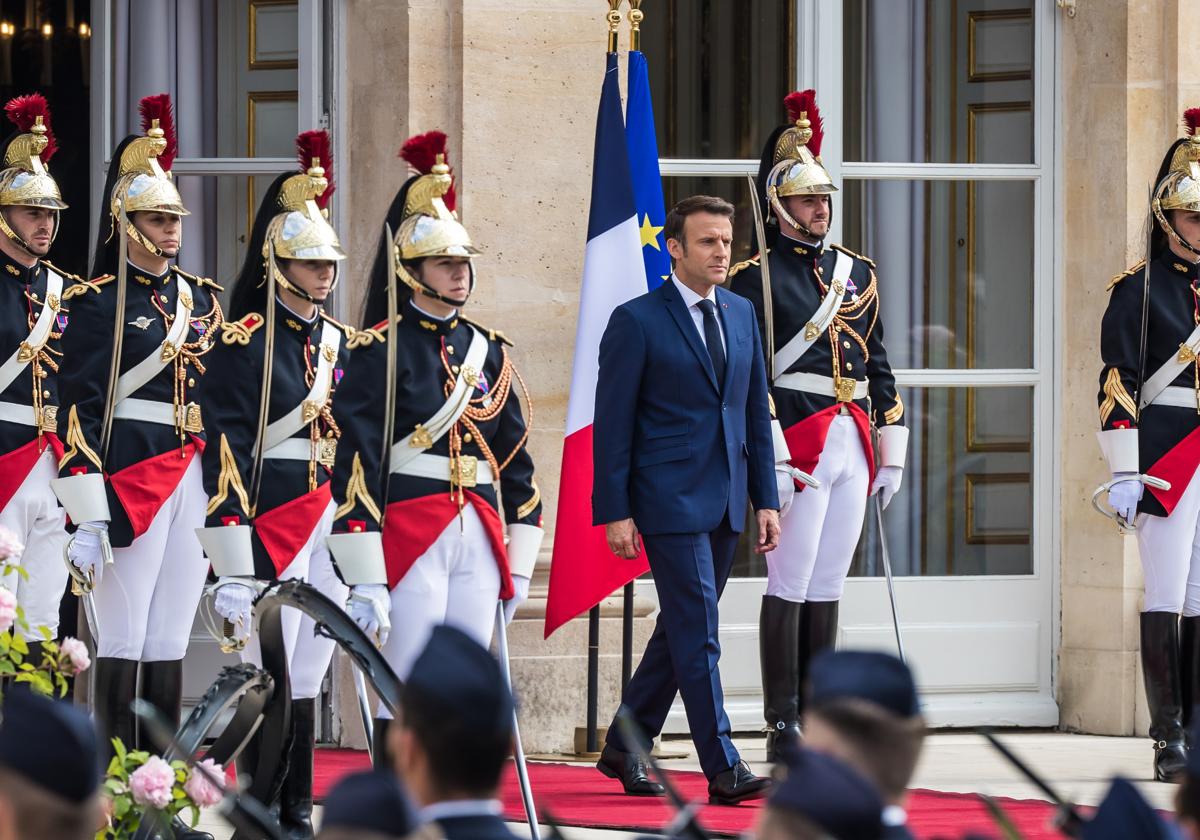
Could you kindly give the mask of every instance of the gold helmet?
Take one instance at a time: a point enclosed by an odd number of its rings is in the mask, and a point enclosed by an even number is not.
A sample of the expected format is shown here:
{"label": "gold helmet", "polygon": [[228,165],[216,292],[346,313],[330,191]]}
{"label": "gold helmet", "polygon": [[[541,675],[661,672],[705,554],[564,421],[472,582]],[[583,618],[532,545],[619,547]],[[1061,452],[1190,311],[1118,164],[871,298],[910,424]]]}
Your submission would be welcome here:
{"label": "gold helmet", "polygon": [[[819,154],[823,136],[822,121],[815,102],[815,90],[790,93],[784,101],[789,117],[789,125],[779,133],[770,150],[770,168],[766,176],[764,187],[769,205],[779,218],[796,228],[804,230],[787,211],[783,204],[782,198],[799,195],[830,194],[838,190],[832,178],[821,162]],[[764,165],[767,156],[764,152]]]}
{"label": "gold helmet", "polygon": [[341,261],[346,257],[337,235],[326,217],[328,203],[334,191],[332,154],[329,133],[323,130],[312,130],[299,134],[296,142],[301,171],[283,180],[273,201],[275,213],[268,224],[262,246],[262,257],[274,274],[277,284],[313,302],[321,303],[288,281],[277,265],[270,265],[272,253],[275,259]]}
{"label": "gold helmet", "polygon": [[[170,95],[165,93],[144,97],[140,102],[143,136],[134,137],[125,144],[118,163],[118,177],[111,192],[109,209],[114,221],[120,217],[122,210],[127,217],[137,211],[159,212],[179,216],[189,215],[171,175],[170,167],[177,153],[177,145],[172,116]],[[126,232],[152,253],[162,256],[162,252],[129,221],[126,226]]]}
{"label": "gold helmet", "polygon": [[414,174],[403,188],[405,195],[401,221],[395,236],[395,245],[402,260],[408,261],[437,256],[471,257],[480,253],[455,213],[456,196],[454,181],[449,164],[445,133],[435,131],[409,138],[399,154],[414,170]]}
{"label": "gold helmet", "polygon": [[1151,202],[1152,211],[1166,235],[1200,261],[1200,253],[1181,238],[1166,216],[1166,210],[1200,211],[1200,135],[1196,130],[1200,122],[1200,107],[1186,110],[1184,116],[1186,137],[1175,142],[1163,163]]}
{"label": "gold helmet", "polygon": [[[50,124],[50,110],[47,102],[41,94],[34,94],[16,97],[5,104],[5,111],[18,132],[8,143],[4,157],[4,168],[0,173],[0,206],[26,206],[47,208],[55,211],[54,237],[58,231],[57,211],[67,208],[57,184],[45,166],[58,148]],[[0,232],[28,252],[33,253],[30,247],[10,226],[4,215],[0,213]]]}

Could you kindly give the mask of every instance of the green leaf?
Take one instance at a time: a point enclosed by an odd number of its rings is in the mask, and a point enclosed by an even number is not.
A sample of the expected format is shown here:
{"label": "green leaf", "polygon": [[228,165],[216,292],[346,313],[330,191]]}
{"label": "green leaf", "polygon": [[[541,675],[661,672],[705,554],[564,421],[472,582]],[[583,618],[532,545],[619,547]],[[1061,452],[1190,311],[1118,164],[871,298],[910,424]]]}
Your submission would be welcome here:
{"label": "green leaf", "polygon": [[113,814],[115,818],[121,818],[128,814],[132,805],[131,799],[124,797],[120,797],[114,801]]}
{"label": "green leaf", "polygon": [[127,749],[120,738],[113,738],[112,741],[114,748],[115,756],[119,761],[121,765],[124,765],[127,757]]}
{"label": "green leaf", "polygon": [[[46,642],[50,642],[53,638],[53,634],[47,625],[41,625],[37,628],[38,631]],[[57,653],[57,646],[55,645],[53,649]],[[46,645],[46,649],[50,650],[50,645]]]}
{"label": "green leaf", "polygon": [[12,639],[11,646],[12,650],[24,656],[28,655],[29,651],[28,644],[24,638],[19,635],[15,635]]}

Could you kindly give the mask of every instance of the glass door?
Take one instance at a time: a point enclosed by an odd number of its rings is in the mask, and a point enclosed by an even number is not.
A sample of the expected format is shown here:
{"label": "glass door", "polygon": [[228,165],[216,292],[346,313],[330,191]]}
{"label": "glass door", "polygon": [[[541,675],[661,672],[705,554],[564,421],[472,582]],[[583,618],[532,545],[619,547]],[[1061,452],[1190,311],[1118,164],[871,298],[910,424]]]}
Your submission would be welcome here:
{"label": "glass door", "polygon": [[[1025,0],[898,0],[884,4],[867,0],[763,0],[741,11],[742,24],[719,21],[721,3],[674,3],[670,15],[699,19],[696,36],[642,44],[658,78],[655,92],[668,201],[703,190],[735,200],[742,219],[735,236],[742,253],[754,253],[745,174],[757,171],[757,156],[769,129],[783,120],[781,97],[791,89],[815,86],[827,129],[822,158],[839,184],[831,239],[872,258],[878,267],[884,333],[912,432],[904,486],[884,515],[905,641],[934,725],[1053,725],[1059,721],[1051,679],[1056,641],[1053,435],[1035,433],[1053,428],[1054,268],[1052,196],[1054,185],[1054,7]],[[762,726],[757,619],[766,563],[748,551],[741,555],[721,604],[722,673],[730,716],[738,730]],[[844,647],[896,649],[873,509],[871,504],[841,609],[839,644]],[[752,40],[755,50],[733,49],[724,41],[787,28],[787,52],[772,38]],[[670,723],[678,732],[687,728],[680,706]]]}

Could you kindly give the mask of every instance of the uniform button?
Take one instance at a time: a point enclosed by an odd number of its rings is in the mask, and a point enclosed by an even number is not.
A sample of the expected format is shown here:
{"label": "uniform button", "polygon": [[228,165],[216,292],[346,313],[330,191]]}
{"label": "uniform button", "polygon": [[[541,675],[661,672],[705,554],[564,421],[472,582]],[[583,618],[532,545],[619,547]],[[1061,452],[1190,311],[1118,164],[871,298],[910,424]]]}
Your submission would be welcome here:
{"label": "uniform button", "polygon": [[451,367],[451,371],[452,373],[457,375],[459,373],[460,369],[458,365],[452,365]]}
{"label": "uniform button", "polygon": [[841,325],[837,324],[836,326],[835,324],[835,331],[840,333],[843,329]]}
{"label": "uniform button", "polygon": [[351,529],[353,533],[354,532],[361,532],[363,531],[363,527],[358,525],[356,525]]}
{"label": "uniform button", "polygon": [[473,440],[473,436],[470,432],[463,434],[463,443],[471,443]]}
{"label": "uniform button", "polygon": [[853,367],[852,363],[848,362],[844,365],[847,371],[852,371]]}
{"label": "uniform button", "polygon": [[844,348],[849,349],[851,348],[851,345],[849,341],[843,341],[843,344]]}
{"label": "uniform button", "polygon": [[189,387],[195,387],[196,383],[195,379],[190,377],[187,381],[188,388]]}
{"label": "uniform button", "polygon": [[43,398],[50,398],[51,394],[52,393],[48,390],[43,390]]}
{"label": "uniform button", "polygon": [[449,355],[453,355],[455,351],[453,346],[451,345],[446,345],[446,350]]}

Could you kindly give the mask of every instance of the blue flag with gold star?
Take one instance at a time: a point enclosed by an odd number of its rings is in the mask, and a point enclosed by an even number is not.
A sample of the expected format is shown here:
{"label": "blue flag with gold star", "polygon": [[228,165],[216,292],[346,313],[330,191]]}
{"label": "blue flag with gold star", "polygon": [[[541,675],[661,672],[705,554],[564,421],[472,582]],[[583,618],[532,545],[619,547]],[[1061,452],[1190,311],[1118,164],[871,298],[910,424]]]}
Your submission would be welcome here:
{"label": "blue flag with gold star", "polygon": [[665,212],[654,119],[646,58],[641,51],[630,51],[629,57],[628,92],[625,133],[648,291],[656,288],[670,276],[670,259],[663,234]]}

